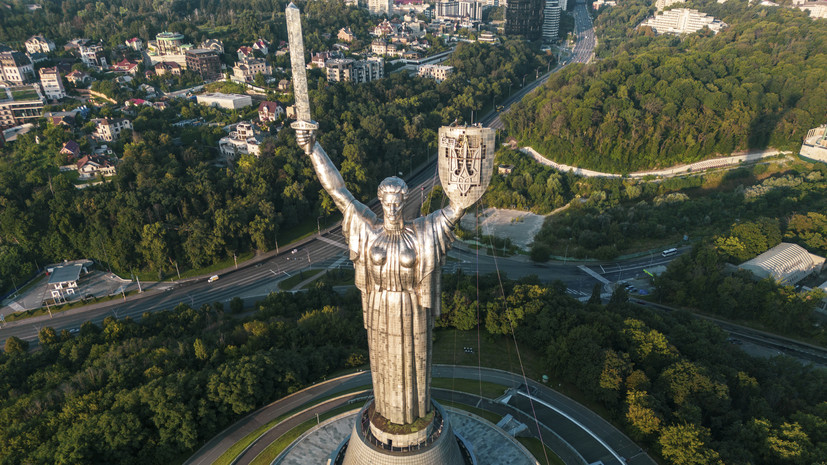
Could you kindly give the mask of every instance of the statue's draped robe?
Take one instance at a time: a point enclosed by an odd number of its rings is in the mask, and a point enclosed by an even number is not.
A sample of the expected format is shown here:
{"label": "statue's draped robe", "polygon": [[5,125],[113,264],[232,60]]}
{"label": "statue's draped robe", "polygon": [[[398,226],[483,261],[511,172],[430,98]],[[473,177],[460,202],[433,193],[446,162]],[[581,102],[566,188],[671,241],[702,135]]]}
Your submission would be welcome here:
{"label": "statue's draped robe", "polygon": [[362,293],[364,325],[367,331],[374,391],[377,412],[393,423],[408,424],[430,411],[431,339],[434,318],[440,314],[440,268],[452,240],[451,223],[440,210],[406,224],[400,231],[387,230],[374,213],[361,203],[353,202],[344,210],[343,231],[355,269],[355,283]]}

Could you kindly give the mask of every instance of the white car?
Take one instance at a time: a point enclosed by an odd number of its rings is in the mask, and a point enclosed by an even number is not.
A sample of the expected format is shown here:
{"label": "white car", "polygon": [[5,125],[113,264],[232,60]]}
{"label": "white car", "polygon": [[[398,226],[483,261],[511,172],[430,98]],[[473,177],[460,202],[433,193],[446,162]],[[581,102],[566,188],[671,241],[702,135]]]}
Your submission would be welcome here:
{"label": "white car", "polygon": [[213,275],[208,279],[208,283],[211,283],[216,281],[220,278],[219,277],[218,275]]}

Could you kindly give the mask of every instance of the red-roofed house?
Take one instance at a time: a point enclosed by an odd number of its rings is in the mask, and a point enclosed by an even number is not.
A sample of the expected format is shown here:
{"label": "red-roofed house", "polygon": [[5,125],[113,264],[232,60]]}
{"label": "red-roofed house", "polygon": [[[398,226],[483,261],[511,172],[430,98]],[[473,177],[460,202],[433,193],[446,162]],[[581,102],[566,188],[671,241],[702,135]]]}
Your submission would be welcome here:
{"label": "red-roofed house", "polygon": [[151,103],[145,100],[137,98],[128,99],[125,103],[126,106],[134,106],[147,105],[151,105]]}
{"label": "red-roofed house", "polygon": [[239,47],[239,48],[237,52],[239,60],[245,61],[251,58],[254,56],[252,47],[244,46]]}
{"label": "red-roofed house", "polygon": [[143,43],[141,39],[136,37],[131,38],[125,41],[126,45],[134,50],[139,51],[141,51],[143,47]]}
{"label": "red-roofed house", "polygon": [[62,148],[59,153],[64,154],[72,158],[78,158],[80,155],[80,148],[77,142],[71,140],[64,143]]}
{"label": "red-roofed house", "polygon": [[262,101],[258,109],[259,117],[260,122],[272,122],[276,120],[280,115],[284,113],[283,107],[277,102]]}
{"label": "red-roofed house", "polygon": [[77,168],[81,178],[91,178],[98,174],[105,176],[111,176],[116,174],[116,169],[113,163],[108,159],[104,157],[95,155],[87,155],[78,160],[77,164]]}
{"label": "red-roofed house", "polygon": [[265,55],[268,53],[269,49],[270,43],[263,39],[260,39],[253,44],[253,49],[257,50],[263,54]]}
{"label": "red-roofed house", "polygon": [[129,61],[129,60],[124,59],[117,63],[112,66],[112,70],[116,72],[121,72],[131,74],[133,75],[137,73],[138,69],[138,64]]}
{"label": "red-roofed house", "polygon": [[69,73],[65,76],[68,81],[75,85],[80,85],[84,84],[90,80],[89,76],[81,71],[76,70]]}

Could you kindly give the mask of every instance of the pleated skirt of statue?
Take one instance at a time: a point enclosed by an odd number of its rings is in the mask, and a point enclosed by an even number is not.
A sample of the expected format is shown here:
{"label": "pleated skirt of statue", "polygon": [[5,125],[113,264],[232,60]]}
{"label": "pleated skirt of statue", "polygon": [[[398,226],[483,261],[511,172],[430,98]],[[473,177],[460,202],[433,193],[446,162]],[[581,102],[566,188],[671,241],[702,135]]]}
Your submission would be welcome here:
{"label": "pleated skirt of statue", "polygon": [[429,377],[430,363],[427,350],[431,340],[431,329],[428,324],[427,309],[420,308],[415,294],[411,291],[398,291],[376,290],[369,294],[369,304],[366,326],[367,330],[375,399],[377,412],[392,422],[398,424],[408,424],[427,413],[430,400],[427,388]]}

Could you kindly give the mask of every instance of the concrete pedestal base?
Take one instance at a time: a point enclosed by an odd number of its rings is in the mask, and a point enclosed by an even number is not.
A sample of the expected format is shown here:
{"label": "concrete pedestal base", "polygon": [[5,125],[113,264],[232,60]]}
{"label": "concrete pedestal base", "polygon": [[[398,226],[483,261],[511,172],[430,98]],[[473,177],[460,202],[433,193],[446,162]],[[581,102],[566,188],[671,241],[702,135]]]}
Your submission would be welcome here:
{"label": "concrete pedestal base", "polygon": [[[420,441],[412,441],[407,438],[398,438],[396,444],[403,443],[403,447],[396,447],[392,440],[385,442],[377,438],[372,431],[368,412],[371,406],[372,400],[359,413],[349,440],[333,457],[333,464],[350,465],[476,465],[470,449],[454,432],[443,408],[433,401],[434,415],[433,423],[426,429],[430,433]],[[420,433],[411,433],[419,439]]]}

